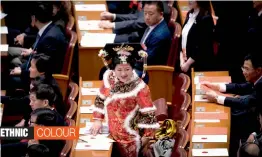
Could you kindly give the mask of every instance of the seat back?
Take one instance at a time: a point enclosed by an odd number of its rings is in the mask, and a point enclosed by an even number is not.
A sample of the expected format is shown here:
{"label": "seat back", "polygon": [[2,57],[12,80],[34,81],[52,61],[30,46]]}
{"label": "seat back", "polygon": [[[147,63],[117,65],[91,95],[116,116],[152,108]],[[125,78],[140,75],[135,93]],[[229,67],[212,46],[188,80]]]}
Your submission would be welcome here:
{"label": "seat back", "polygon": [[67,90],[69,86],[69,76],[60,74],[53,74],[53,76],[56,80],[58,84],[60,89],[63,96],[64,103],[65,101],[66,103]]}
{"label": "seat back", "polygon": [[156,100],[152,103],[156,106],[156,110],[155,115],[158,121],[163,121],[168,118],[167,107],[166,100],[163,98],[161,98]]}
{"label": "seat back", "polygon": [[[73,145],[73,140],[66,140],[65,146],[64,147],[61,152],[60,157],[64,157],[67,156],[67,155],[70,151]],[[75,126],[75,121],[71,119],[66,119],[67,122],[69,126]]]}
{"label": "seat back", "polygon": [[178,149],[174,150],[171,156],[172,157],[187,157],[187,153],[185,149],[181,148],[176,148]]}
{"label": "seat back", "polygon": [[77,104],[74,100],[68,99],[68,102],[69,108],[66,115],[66,118],[70,118],[71,119],[74,115],[76,112],[77,108]]}
{"label": "seat back", "polygon": [[173,67],[165,66],[147,66],[146,68],[148,72],[149,76],[149,86],[151,93],[152,100],[156,100],[160,98],[164,98],[167,102],[172,102],[172,85],[173,73],[174,69]]}
{"label": "seat back", "polygon": [[70,74],[71,67],[73,56],[75,45],[77,41],[77,34],[73,31],[68,30],[67,33],[67,35],[70,40],[67,48],[66,53],[64,57],[64,62],[62,70],[62,74],[67,75],[69,76]]}
{"label": "seat back", "polygon": [[178,123],[178,127],[184,129],[186,129],[188,127],[190,120],[190,115],[187,111],[183,110],[180,110],[179,112],[174,115],[173,114],[173,119]]}
{"label": "seat back", "polygon": [[[174,21],[176,20],[171,19],[168,25],[170,30],[172,33],[172,37],[169,53],[167,64],[169,66],[174,67],[176,63],[176,62],[178,59],[179,50],[180,46],[180,40],[182,29],[181,25],[178,23]],[[176,16],[175,18],[177,18],[177,16],[178,15],[174,15],[172,16]]]}
{"label": "seat back", "polygon": [[180,128],[177,130],[176,136],[175,140],[176,138],[175,147],[174,146],[175,150],[178,148],[182,148],[184,149],[188,142],[189,141],[189,137],[187,133],[184,129]]}
{"label": "seat back", "polygon": [[75,18],[71,15],[69,15],[69,19],[67,24],[66,27],[67,32],[68,31],[72,31],[73,28],[75,23]]}
{"label": "seat back", "polygon": [[191,83],[190,78],[189,76],[183,73],[176,73],[175,72],[173,81],[175,89],[174,93],[175,95],[179,95],[179,94],[181,91],[186,92],[187,92],[188,89]]}
{"label": "seat back", "polygon": [[69,84],[70,90],[69,99],[74,100],[75,100],[76,96],[77,97],[79,90],[79,88],[77,84],[73,82],[70,82]]}

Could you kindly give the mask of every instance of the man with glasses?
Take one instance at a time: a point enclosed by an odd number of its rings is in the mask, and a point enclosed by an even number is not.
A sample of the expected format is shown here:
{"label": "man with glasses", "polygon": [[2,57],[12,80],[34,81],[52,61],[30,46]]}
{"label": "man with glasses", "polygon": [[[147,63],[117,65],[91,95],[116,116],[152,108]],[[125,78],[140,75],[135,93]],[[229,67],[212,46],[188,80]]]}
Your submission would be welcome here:
{"label": "man with glasses", "polygon": [[240,84],[235,83],[225,84],[215,84],[208,82],[202,84],[216,91],[229,93],[239,95],[235,97],[228,97],[222,96],[217,94],[213,91],[206,93],[206,98],[210,101],[215,102],[222,105],[227,106],[231,108],[231,128],[230,151],[231,156],[236,156],[239,139],[246,139],[254,131],[259,131],[259,123],[258,125],[256,110],[257,112],[257,107],[261,106],[262,102],[262,59],[259,54],[248,54],[244,60],[244,64],[242,68],[243,74],[247,82]]}

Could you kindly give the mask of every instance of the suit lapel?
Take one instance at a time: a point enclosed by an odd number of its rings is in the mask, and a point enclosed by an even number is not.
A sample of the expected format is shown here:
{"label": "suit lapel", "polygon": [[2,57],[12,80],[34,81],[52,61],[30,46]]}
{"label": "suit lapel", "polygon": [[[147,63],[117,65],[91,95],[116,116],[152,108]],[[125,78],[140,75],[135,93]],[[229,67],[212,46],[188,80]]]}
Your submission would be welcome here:
{"label": "suit lapel", "polygon": [[161,25],[165,24],[162,22],[166,22],[164,20],[159,24],[151,31],[146,40],[145,43],[147,43],[150,38],[155,31],[159,28],[163,26]]}
{"label": "suit lapel", "polygon": [[40,37],[38,42],[37,43],[36,47],[34,48],[37,50],[38,43],[42,42],[41,41],[47,33],[54,25],[52,22],[49,26],[48,24],[48,26],[44,31]]}

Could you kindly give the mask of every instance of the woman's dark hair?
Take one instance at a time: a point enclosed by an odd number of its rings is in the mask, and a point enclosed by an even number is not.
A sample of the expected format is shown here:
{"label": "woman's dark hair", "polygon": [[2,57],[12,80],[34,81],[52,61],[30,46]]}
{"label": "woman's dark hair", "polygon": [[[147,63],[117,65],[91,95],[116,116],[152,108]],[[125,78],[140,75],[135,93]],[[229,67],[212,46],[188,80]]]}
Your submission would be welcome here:
{"label": "woman's dark hair", "polygon": [[69,8],[66,7],[64,2],[62,1],[52,1],[53,5],[57,7],[58,9],[59,7],[59,10],[55,16],[53,17],[53,21],[56,21],[62,19],[65,23],[66,24],[68,23],[69,19],[69,15],[71,14]]}
{"label": "woman's dark hair", "polygon": [[44,73],[45,76],[49,76],[52,75],[52,68],[49,66],[51,65],[50,62],[50,57],[46,55],[42,54],[37,54],[33,55],[32,59],[34,59],[36,63],[35,62],[36,66],[37,69],[39,71],[37,72]]}
{"label": "woman's dark hair", "polygon": [[[203,1],[197,0],[196,2],[199,7],[200,10],[198,16],[202,16],[200,17],[207,15],[211,15],[212,13],[211,9],[211,5],[210,1]],[[195,11],[192,9],[188,12],[191,13]]]}
{"label": "woman's dark hair", "polygon": [[29,157],[48,157],[49,155],[49,148],[42,144],[34,144],[30,145],[27,149],[27,153]]}
{"label": "woman's dark hair", "polygon": [[200,9],[200,10],[199,14],[204,16],[205,15],[211,15],[212,11],[211,10],[211,5],[210,1],[203,1],[197,0],[199,1],[196,1]]}
{"label": "woman's dark hair", "polygon": [[[113,57],[112,62],[110,66],[110,69],[114,70],[115,68],[118,64],[122,64],[122,63],[118,55],[117,55]],[[130,63],[130,65],[133,69],[135,66],[136,61],[134,57],[132,56],[128,56],[126,60],[129,65]]]}

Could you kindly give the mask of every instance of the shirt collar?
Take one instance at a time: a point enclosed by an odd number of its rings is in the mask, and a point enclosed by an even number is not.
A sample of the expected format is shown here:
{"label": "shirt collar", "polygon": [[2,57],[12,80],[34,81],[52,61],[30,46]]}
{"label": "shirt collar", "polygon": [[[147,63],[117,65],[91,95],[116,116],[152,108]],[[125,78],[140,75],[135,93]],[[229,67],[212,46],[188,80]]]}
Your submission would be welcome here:
{"label": "shirt collar", "polygon": [[156,24],[152,26],[150,26],[148,27],[152,30],[164,20],[164,18],[162,18],[159,23]]}
{"label": "shirt collar", "polygon": [[261,9],[258,13],[258,16],[261,16],[262,15],[262,11]]}
{"label": "shirt collar", "polygon": [[52,22],[51,20],[49,23],[44,26],[38,31],[38,35],[41,36],[45,30]]}
{"label": "shirt collar", "polygon": [[262,79],[262,75],[254,84],[255,86],[257,82],[261,79]]}

